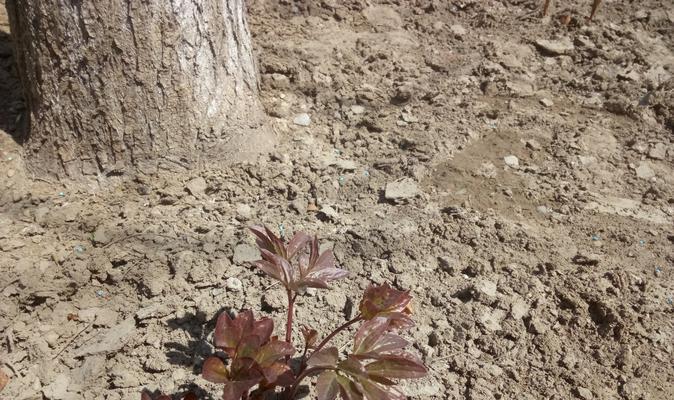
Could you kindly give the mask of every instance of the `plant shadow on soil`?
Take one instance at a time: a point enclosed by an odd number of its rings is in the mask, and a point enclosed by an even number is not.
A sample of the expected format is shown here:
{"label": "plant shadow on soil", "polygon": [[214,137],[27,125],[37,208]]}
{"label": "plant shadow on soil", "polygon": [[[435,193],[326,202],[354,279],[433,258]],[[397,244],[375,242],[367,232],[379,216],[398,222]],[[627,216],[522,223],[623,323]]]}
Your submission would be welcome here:
{"label": "plant shadow on soil", "polygon": [[215,318],[204,323],[198,322],[206,320],[204,315],[196,315],[188,312],[185,316],[168,320],[166,325],[173,330],[183,330],[189,335],[190,339],[186,344],[175,342],[167,342],[165,346],[167,350],[166,354],[168,362],[174,365],[187,366],[192,366],[194,374],[200,374],[200,369],[198,368],[206,357],[212,354],[212,348],[207,341],[208,333],[215,328]]}
{"label": "plant shadow on soil", "polygon": [[[209,344],[207,338],[209,332],[215,329],[215,322],[217,318],[215,317],[210,320],[206,320],[206,316],[202,314],[187,313],[183,317],[171,319],[167,321],[167,326],[172,330],[182,330],[186,332],[190,338],[187,344],[175,342],[169,342],[165,343],[166,353],[166,359],[170,364],[185,367],[191,367],[193,375],[201,375],[201,366],[206,357],[213,354],[212,348]],[[198,399],[211,400],[215,399],[207,390],[195,383],[191,383],[179,386],[179,392],[184,394],[190,392],[196,395]],[[223,308],[216,313],[216,317],[227,308]]]}

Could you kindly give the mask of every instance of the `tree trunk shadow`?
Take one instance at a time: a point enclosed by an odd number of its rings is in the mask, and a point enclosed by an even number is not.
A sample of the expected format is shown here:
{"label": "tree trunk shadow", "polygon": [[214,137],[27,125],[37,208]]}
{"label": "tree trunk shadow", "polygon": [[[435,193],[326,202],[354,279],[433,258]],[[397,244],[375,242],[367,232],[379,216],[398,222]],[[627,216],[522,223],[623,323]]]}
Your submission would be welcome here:
{"label": "tree trunk shadow", "polygon": [[15,61],[13,51],[12,38],[9,33],[0,30],[0,129],[8,133],[19,145],[25,141],[27,132],[28,122],[21,84],[17,74]]}

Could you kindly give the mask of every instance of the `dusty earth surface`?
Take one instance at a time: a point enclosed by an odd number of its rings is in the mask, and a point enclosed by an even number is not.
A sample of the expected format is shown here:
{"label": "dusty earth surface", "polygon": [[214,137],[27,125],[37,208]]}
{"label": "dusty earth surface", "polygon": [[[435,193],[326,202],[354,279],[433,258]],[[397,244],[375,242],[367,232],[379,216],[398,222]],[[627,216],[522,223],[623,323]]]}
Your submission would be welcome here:
{"label": "dusty earth surface", "polygon": [[431,371],[427,378],[402,385],[413,399],[670,399],[674,398],[674,4],[669,0],[605,1],[594,24],[586,23],[590,0],[560,3],[547,21],[540,18],[541,1],[336,0],[250,1],[250,21],[259,60],[263,101],[284,142],[273,155],[226,170],[180,171],[161,177],[142,176],[113,188],[87,191],[25,179],[18,140],[23,110],[6,33],[0,34],[0,262],[0,369],[11,378],[0,399],[136,399],[142,387],[176,393],[194,389],[205,398],[218,398],[218,390],[198,376],[203,359],[213,351],[210,340],[218,311],[250,308],[282,322],[284,292],[248,264],[257,257],[246,227],[261,222],[287,235],[299,229],[317,233],[353,276],[334,285],[334,290],[301,297],[296,318],[325,332],[353,314],[363,287],[387,281],[414,293],[417,325],[408,335]]}

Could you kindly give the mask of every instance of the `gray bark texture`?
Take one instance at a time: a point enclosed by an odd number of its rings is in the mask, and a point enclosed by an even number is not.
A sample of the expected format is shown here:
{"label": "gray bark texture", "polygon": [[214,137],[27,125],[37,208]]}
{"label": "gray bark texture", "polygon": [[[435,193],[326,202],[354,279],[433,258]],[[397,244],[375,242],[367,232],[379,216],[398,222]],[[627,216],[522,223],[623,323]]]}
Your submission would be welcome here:
{"label": "gray bark texture", "polygon": [[195,167],[201,164],[235,161],[247,154],[267,150],[272,144],[269,135],[261,132],[265,116],[257,97],[258,85],[251,39],[245,16],[245,0],[7,0],[6,4],[16,47],[16,58],[30,114],[30,126],[25,146],[27,167],[36,176],[50,180],[100,180],[104,177],[139,173],[153,174],[162,169],[174,170]]}

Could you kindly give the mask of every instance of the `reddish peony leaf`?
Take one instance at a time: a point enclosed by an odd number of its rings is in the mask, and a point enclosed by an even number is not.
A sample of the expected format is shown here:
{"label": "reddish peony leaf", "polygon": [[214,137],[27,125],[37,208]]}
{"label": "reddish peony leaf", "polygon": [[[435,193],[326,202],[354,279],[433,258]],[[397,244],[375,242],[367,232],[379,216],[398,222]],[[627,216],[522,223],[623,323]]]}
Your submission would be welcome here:
{"label": "reddish peony leaf", "polygon": [[318,337],[318,333],[315,329],[309,328],[303,325],[300,329],[305,341],[305,346],[308,348],[313,348],[317,341]]}
{"label": "reddish peony leaf", "polygon": [[286,257],[285,246],[280,238],[276,237],[268,228],[259,226],[253,226],[249,228],[256,237],[256,243],[261,250],[266,250],[274,254],[276,254],[284,258]]}
{"label": "reddish peony leaf", "polygon": [[261,374],[258,370],[257,366],[254,360],[250,358],[236,358],[232,360],[229,368],[229,372],[230,380],[235,381],[248,380],[253,379],[257,379],[261,378]]}
{"label": "reddish peony leaf", "polygon": [[284,282],[285,276],[283,269],[278,265],[272,262],[265,260],[254,261],[254,265],[260,269],[266,274],[270,277],[274,279],[279,281]]}
{"label": "reddish peony leaf", "polygon": [[354,341],[353,354],[359,358],[375,358],[379,355],[390,354],[407,346],[410,343],[393,332],[388,332],[391,327],[392,322],[382,317],[377,317],[363,323],[357,332]]}
{"label": "reddish peony leaf", "polygon": [[[235,350],[243,336],[244,330],[244,325],[249,324],[252,328],[252,312],[241,312],[233,321],[230,317],[227,312],[222,312],[216,322],[214,337],[215,346],[226,350],[228,349]],[[234,356],[231,353],[230,356]]]}
{"label": "reddish peony leaf", "polygon": [[324,348],[312,354],[307,363],[308,367],[335,367],[338,362],[338,349],[335,347],[327,347],[329,348]]}
{"label": "reddish peony leaf", "polygon": [[337,375],[335,371],[328,370],[321,373],[318,378],[316,384],[317,400],[334,400],[339,393],[339,384],[337,380]]}
{"label": "reddish peony leaf", "polygon": [[345,377],[338,374],[336,378],[340,388],[340,393],[341,397],[345,400],[361,400],[364,398],[362,393],[360,389],[356,384],[356,383]]}
{"label": "reddish peony leaf", "polygon": [[365,366],[365,370],[369,376],[374,376],[390,379],[408,379],[421,378],[427,374],[427,369],[420,360],[408,353],[402,353],[398,355],[393,355],[381,356],[375,361]]}
{"label": "reddish peony leaf", "polygon": [[252,330],[251,334],[259,337],[262,343],[265,343],[269,341],[273,332],[273,321],[269,318],[264,317],[258,320],[254,321]]}
{"label": "reddish peony leaf", "polygon": [[260,349],[262,342],[258,336],[254,335],[244,336],[240,341],[236,350],[235,355],[236,359],[254,359],[257,355]]}
{"label": "reddish peony leaf", "polygon": [[260,381],[256,379],[250,379],[252,380],[241,381],[229,382],[224,385],[222,400],[241,400],[244,394]]}
{"label": "reddish peony leaf", "polygon": [[260,366],[265,367],[272,365],[276,361],[283,357],[294,355],[295,349],[292,344],[274,338],[269,342],[260,348],[255,357],[255,360]]}
{"label": "reddish peony leaf", "polygon": [[405,396],[393,387],[382,386],[376,383],[366,379],[363,379],[358,381],[362,391],[368,400],[405,400],[407,396]]}
{"label": "reddish peony leaf", "polygon": [[144,389],[141,393],[141,400],[152,400],[152,398],[149,393],[145,390]]}
{"label": "reddish peony leaf", "polygon": [[216,357],[212,356],[205,360],[202,369],[202,374],[203,378],[210,382],[215,383],[224,383],[229,381],[229,374],[225,365],[222,360]]}
{"label": "reddish peony leaf", "polygon": [[315,281],[320,281],[326,283],[330,281],[340,279],[345,277],[349,275],[349,272],[339,268],[331,267],[313,271],[307,274],[306,278]]}
{"label": "reddish peony leaf", "polygon": [[[334,268],[335,263],[335,259],[332,250],[327,250],[320,254],[314,263],[312,263],[313,269],[319,270],[324,269]],[[317,239],[314,239],[317,245],[318,243]]]}
{"label": "reddish peony leaf", "polygon": [[198,400],[198,398],[196,394],[189,392],[183,397],[183,400]]}
{"label": "reddish peony leaf", "polygon": [[343,371],[355,377],[362,376],[366,376],[366,372],[364,367],[362,363],[354,357],[350,356],[345,360],[343,360],[338,363],[338,368]]}
{"label": "reddish peony leaf", "polygon": [[297,232],[293,237],[288,244],[286,250],[287,259],[290,260],[300,251],[312,240],[310,236],[303,232]]}
{"label": "reddish peony leaf", "polygon": [[268,382],[276,383],[275,384],[282,387],[289,386],[294,382],[294,375],[292,371],[289,366],[282,362],[277,361],[268,366],[264,367],[260,367],[265,380]]}
{"label": "reddish peony leaf", "polygon": [[294,273],[294,269],[291,263],[281,256],[268,251],[264,249],[261,249],[261,252],[263,259],[275,265],[275,267],[279,272],[281,278],[280,281],[286,286],[293,281]]}
{"label": "reddish peony leaf", "polygon": [[412,299],[411,295],[406,291],[400,291],[391,287],[387,284],[376,286],[369,286],[366,290],[359,306],[360,312],[364,319],[368,320],[378,316],[395,315],[404,311]]}

